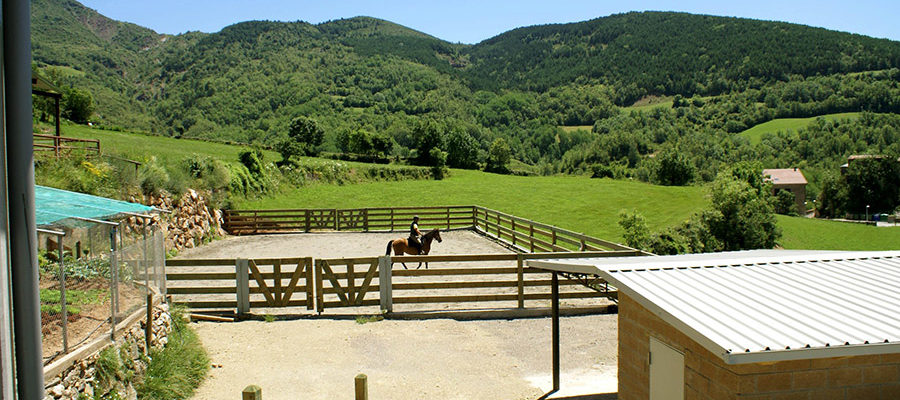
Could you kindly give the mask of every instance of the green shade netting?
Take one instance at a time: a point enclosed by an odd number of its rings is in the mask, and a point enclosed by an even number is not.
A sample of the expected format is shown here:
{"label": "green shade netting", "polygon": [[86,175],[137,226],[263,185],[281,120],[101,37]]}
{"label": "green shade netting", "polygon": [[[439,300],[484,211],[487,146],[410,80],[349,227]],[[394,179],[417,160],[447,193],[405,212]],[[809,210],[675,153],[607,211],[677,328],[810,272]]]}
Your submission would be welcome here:
{"label": "green shade netting", "polygon": [[141,204],[112,199],[35,185],[35,207],[36,225],[41,226],[60,225],[62,221],[80,218],[96,219],[101,220],[108,219],[122,213],[145,214],[155,209]]}

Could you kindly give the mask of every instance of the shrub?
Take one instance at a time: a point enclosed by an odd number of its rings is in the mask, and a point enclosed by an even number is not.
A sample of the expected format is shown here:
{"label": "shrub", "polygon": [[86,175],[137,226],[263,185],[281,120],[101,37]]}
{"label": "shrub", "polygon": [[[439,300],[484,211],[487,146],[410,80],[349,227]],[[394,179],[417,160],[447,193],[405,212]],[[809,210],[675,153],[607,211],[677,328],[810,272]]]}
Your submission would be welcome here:
{"label": "shrub", "polygon": [[155,349],[151,352],[150,361],[145,378],[135,386],[139,398],[151,400],[181,399],[190,398],[194,391],[205,378],[209,368],[209,359],[197,335],[185,322],[182,309],[172,308],[172,314],[173,328],[168,337],[168,341],[164,349]]}

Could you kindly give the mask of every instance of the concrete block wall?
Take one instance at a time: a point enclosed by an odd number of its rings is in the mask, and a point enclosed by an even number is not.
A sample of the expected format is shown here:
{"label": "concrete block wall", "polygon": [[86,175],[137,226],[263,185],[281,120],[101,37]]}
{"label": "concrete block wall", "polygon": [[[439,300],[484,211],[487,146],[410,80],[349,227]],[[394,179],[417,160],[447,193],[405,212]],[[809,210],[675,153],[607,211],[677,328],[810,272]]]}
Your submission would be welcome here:
{"label": "concrete block wall", "polygon": [[726,365],[721,358],[707,350],[624,294],[620,293],[619,305],[618,398],[622,400],[649,399],[649,339],[651,335],[683,353],[685,362],[685,399],[752,399],[756,400],[797,399],[900,399],[900,353],[892,354],[788,361],[760,364]]}

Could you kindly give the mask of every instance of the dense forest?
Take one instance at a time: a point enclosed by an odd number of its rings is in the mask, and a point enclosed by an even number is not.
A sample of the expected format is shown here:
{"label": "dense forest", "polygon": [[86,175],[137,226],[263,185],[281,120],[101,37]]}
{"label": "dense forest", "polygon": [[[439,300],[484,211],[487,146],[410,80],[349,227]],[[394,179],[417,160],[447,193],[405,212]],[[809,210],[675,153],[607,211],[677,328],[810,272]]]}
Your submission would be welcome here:
{"label": "dense forest", "polygon": [[[518,28],[474,45],[453,44],[387,21],[363,17],[321,23],[252,21],[233,25],[214,33],[158,34],[146,28],[109,19],[71,0],[36,0],[32,2],[32,38],[35,68],[63,89],[72,104],[88,95],[94,111],[82,119],[107,127],[123,127],[160,135],[257,144],[274,148],[289,139],[291,122],[301,116],[314,120],[325,136],[315,152],[365,153],[370,157],[397,157],[420,163],[444,162],[453,167],[511,171],[497,160],[514,159],[512,173],[592,173],[598,176],[628,177],[666,184],[712,181],[724,164],[756,159],[768,167],[803,167],[812,182],[812,196],[819,191],[821,176],[836,171],[851,153],[877,153],[900,157],[900,42],[785,23],[667,12],[626,13],[575,23]],[[798,131],[766,135],[758,144],[747,140],[739,132],[777,118],[810,117],[839,112],[863,112],[859,117],[836,121],[817,121]],[[671,100],[671,107],[629,108],[635,101],[658,97]]]}

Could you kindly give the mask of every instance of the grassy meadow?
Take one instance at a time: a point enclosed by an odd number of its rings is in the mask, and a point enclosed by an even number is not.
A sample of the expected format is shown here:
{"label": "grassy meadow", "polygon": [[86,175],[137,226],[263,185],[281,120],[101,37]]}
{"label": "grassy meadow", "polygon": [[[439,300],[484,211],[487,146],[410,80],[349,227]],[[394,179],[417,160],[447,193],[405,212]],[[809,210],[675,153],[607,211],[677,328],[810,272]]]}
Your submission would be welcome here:
{"label": "grassy meadow", "polygon": [[789,131],[796,133],[798,129],[805,127],[816,119],[821,117],[828,121],[844,119],[857,119],[861,113],[857,112],[851,112],[849,113],[838,113],[806,118],[782,118],[769,121],[754,126],[738,134],[748,139],[752,144],[756,144],[760,142],[763,134],[768,133],[774,134],[780,131],[786,132]]}
{"label": "grassy meadow", "polygon": [[621,239],[621,230],[617,223],[619,210],[634,209],[644,214],[652,228],[678,224],[707,203],[702,187],[664,187],[633,181],[621,181],[573,176],[529,177],[500,175],[468,170],[452,170],[450,177],[441,181],[428,180],[424,181],[377,182],[339,186],[335,185],[316,185],[287,191],[275,197],[241,202],[236,205],[241,208],[339,208],[399,206],[480,205],[519,216],[604,238]]}
{"label": "grassy meadow", "polygon": [[[651,230],[657,230],[678,224],[709,204],[703,187],[672,187],[652,185],[640,182],[570,176],[538,177],[507,176],[464,170],[453,170],[451,177],[442,181],[379,182],[347,185],[318,185],[288,190],[273,197],[239,202],[236,207],[249,209],[284,208],[345,208],[391,206],[479,205],[609,240],[622,241],[622,230],[617,224],[619,211],[634,209],[644,215]],[[786,249],[883,250],[900,248],[900,227],[878,228],[855,224],[794,217],[778,216],[778,222],[784,233],[780,243]]]}
{"label": "grassy meadow", "polygon": [[[349,184],[314,184],[298,188],[285,185],[279,192],[264,198],[235,200],[235,208],[340,208],[392,206],[466,205],[475,204],[614,241],[622,241],[622,232],[617,223],[619,211],[633,209],[644,215],[651,230],[657,230],[678,224],[708,205],[705,189],[699,186],[679,187],[659,186],[635,181],[588,178],[584,176],[508,176],[469,170],[452,170],[449,178],[440,181],[424,180],[386,181]],[[242,146],[97,129],[76,125],[63,125],[65,136],[100,139],[105,153],[136,160],[146,160],[151,154],[164,163],[176,163],[192,155],[210,156],[228,162],[237,162]],[[824,249],[875,250],[900,248],[900,227],[881,228],[845,223],[779,216],[778,220],[784,234],[780,245],[790,249]],[[351,166],[367,167],[371,164],[308,158],[303,161],[322,163],[339,163]],[[278,160],[281,156],[271,151],[265,151],[266,160]]]}

